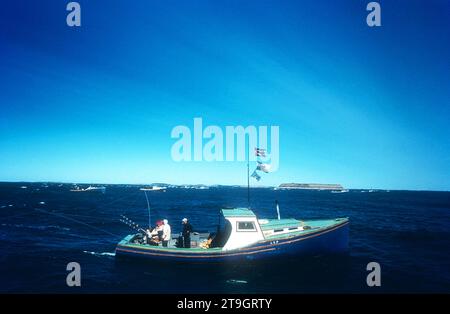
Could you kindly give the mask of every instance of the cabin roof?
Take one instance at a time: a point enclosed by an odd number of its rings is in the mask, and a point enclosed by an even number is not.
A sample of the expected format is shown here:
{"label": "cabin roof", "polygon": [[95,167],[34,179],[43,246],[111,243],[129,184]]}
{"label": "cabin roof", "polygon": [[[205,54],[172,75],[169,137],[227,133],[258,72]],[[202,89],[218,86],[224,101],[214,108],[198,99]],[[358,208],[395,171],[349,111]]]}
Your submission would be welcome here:
{"label": "cabin roof", "polygon": [[263,231],[268,230],[277,229],[298,227],[300,225],[300,221],[299,221],[295,219],[283,219],[277,220],[279,219],[270,219],[265,223],[261,223],[261,220],[260,223],[261,228]]}
{"label": "cabin roof", "polygon": [[224,217],[256,217],[254,213],[250,210],[247,208],[235,208],[231,209],[223,209],[221,210]]}

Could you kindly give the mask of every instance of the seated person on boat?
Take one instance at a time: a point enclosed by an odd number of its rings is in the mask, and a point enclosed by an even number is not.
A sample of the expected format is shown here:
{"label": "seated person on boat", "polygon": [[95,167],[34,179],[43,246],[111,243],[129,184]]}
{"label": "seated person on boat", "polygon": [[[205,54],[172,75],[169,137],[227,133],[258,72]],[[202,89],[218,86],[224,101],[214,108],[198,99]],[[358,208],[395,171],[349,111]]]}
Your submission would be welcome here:
{"label": "seated person on boat", "polygon": [[156,222],[156,226],[151,230],[148,229],[145,237],[145,241],[147,244],[154,245],[160,245],[158,244],[162,241],[163,231],[163,223],[160,219]]}

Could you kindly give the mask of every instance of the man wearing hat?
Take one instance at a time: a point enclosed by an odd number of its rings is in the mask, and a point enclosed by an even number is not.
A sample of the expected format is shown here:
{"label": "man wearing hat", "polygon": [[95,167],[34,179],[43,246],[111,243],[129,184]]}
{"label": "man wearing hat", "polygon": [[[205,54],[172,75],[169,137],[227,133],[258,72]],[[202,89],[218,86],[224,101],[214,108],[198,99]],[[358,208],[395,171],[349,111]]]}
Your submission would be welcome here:
{"label": "man wearing hat", "polygon": [[182,234],[183,240],[183,247],[186,248],[190,248],[191,246],[191,238],[190,236],[193,231],[193,229],[187,218],[183,218],[182,220],[183,228]]}

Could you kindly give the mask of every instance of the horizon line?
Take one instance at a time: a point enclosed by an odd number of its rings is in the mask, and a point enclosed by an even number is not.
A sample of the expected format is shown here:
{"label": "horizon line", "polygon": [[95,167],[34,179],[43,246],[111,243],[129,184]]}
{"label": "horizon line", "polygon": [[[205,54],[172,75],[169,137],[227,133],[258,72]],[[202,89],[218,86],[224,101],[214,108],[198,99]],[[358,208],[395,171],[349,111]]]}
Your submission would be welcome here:
{"label": "horizon line", "polygon": [[[219,184],[189,183],[178,184],[162,182],[142,183],[121,183],[91,182],[78,182],[56,181],[26,181],[22,180],[14,181],[6,181],[0,180],[0,183],[53,183],[64,184],[103,185],[134,185],[138,186],[145,185],[153,185],[158,184],[162,185],[183,186],[188,186],[201,185],[210,187],[215,186],[240,187],[247,188],[247,185],[237,184]],[[372,187],[368,188],[349,188],[343,187],[343,189],[354,190],[373,190],[396,191],[405,191],[428,192],[450,192],[450,190],[443,190],[421,189],[406,189],[390,188],[392,189],[384,188],[376,188]],[[250,188],[273,188],[281,186],[279,185],[269,185],[265,186],[250,186]],[[338,183],[317,183],[305,182],[301,183],[297,182],[291,182],[289,183],[302,184],[322,184],[326,185],[333,184],[333,185]],[[321,190],[319,189],[296,189],[299,190]]]}

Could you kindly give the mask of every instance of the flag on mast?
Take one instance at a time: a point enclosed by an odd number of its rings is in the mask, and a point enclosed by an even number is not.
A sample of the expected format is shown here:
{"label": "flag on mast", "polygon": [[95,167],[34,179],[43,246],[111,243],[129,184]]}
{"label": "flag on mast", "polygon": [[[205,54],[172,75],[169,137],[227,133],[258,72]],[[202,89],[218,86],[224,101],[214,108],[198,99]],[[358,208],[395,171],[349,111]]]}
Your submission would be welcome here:
{"label": "flag on mast", "polygon": [[258,182],[261,178],[257,172],[256,171],[255,169],[251,176],[252,177],[254,177]]}
{"label": "flag on mast", "polygon": [[265,164],[261,162],[258,161],[258,164],[256,169],[264,172],[267,173],[270,171],[270,166],[269,164]]}
{"label": "flag on mast", "polygon": [[258,156],[262,157],[266,157],[266,149],[256,148],[255,149],[255,155]]}
{"label": "flag on mast", "polygon": [[[258,181],[260,181],[261,177],[258,173],[257,171],[261,171],[265,173],[271,172],[270,171],[271,166],[268,164],[266,164],[258,160],[257,159],[257,163],[258,163],[256,168],[253,172],[251,176],[252,177],[256,179]],[[266,157],[266,149],[255,147],[254,149],[256,157]]]}

